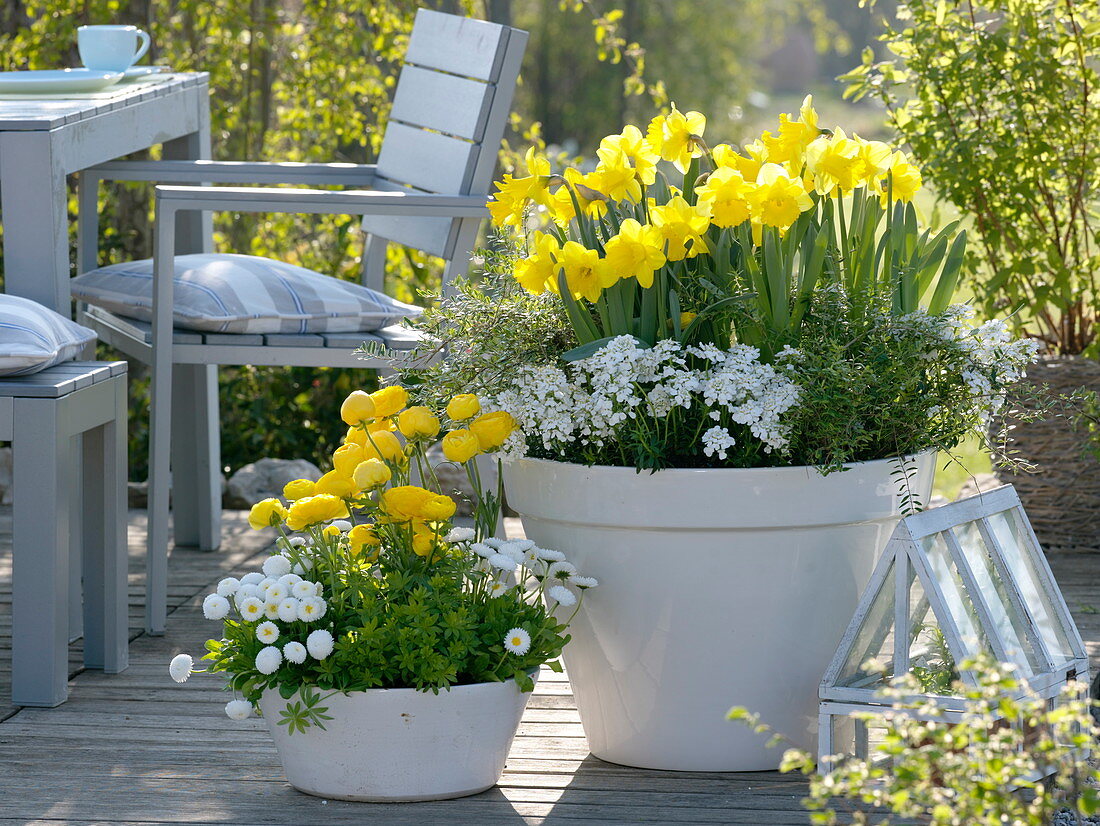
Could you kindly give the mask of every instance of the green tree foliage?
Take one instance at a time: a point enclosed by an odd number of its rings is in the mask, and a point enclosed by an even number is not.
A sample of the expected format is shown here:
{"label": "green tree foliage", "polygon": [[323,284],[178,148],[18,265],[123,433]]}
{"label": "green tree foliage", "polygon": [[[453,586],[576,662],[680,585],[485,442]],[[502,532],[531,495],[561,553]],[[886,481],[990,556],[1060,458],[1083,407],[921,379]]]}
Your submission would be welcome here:
{"label": "green tree foliage", "polygon": [[1069,355],[1095,349],[1100,300],[1097,198],[1100,193],[1100,82],[1096,66],[1100,47],[1100,4],[1075,0],[911,0],[900,5],[882,37],[894,57],[879,62],[868,48],[862,65],[845,76],[849,97],[873,96],[886,105],[892,126],[904,137],[942,197],[973,217],[981,267],[975,286],[988,314],[1023,308],[1020,321],[1053,352]]}

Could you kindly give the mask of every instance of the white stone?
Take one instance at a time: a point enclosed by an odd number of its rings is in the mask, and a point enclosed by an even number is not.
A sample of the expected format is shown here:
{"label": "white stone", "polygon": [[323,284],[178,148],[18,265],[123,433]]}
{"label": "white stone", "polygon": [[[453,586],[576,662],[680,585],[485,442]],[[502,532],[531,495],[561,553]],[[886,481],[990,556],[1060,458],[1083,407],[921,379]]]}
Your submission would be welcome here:
{"label": "white stone", "polygon": [[225,498],[225,506],[229,508],[247,509],[257,502],[267,498],[281,497],[283,488],[287,482],[300,479],[318,480],[322,474],[318,467],[305,459],[288,460],[269,458],[264,458],[239,469],[229,480]]}

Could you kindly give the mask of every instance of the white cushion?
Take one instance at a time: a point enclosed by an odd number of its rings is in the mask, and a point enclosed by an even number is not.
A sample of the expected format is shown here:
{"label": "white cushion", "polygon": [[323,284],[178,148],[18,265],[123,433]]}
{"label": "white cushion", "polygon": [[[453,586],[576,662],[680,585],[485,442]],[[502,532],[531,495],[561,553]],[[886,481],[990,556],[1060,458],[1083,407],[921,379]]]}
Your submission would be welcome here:
{"label": "white cushion", "polygon": [[[234,254],[192,254],[175,257],[173,319],[177,328],[207,332],[232,333],[281,333],[364,332],[376,330],[420,313],[420,309],[359,285],[286,263],[259,257]],[[139,261],[111,265],[81,275],[71,281],[72,293],[78,299],[123,316],[151,322],[152,290],[152,258]]]}
{"label": "white cushion", "polygon": [[0,376],[28,375],[81,356],[85,347],[96,340],[96,333],[31,300],[0,293]]}

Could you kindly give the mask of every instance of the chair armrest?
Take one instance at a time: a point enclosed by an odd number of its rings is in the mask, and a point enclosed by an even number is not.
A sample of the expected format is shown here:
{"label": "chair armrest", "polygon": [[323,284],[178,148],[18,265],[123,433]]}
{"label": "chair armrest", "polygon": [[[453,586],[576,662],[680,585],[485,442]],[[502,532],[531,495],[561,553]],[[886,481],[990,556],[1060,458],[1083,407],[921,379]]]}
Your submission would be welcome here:
{"label": "chair armrest", "polygon": [[199,160],[172,160],[168,161],[115,161],[94,166],[81,173],[103,180],[148,181],[163,183],[188,184],[215,183],[253,184],[338,185],[360,187],[373,186],[375,179],[375,165],[361,165],[346,163],[247,162]]}
{"label": "chair armrest", "polygon": [[157,186],[155,190],[158,220],[167,212],[194,211],[216,211],[400,216],[419,217],[483,218],[489,216],[485,196],[432,194],[407,191],[347,191],[238,187],[191,187]]}

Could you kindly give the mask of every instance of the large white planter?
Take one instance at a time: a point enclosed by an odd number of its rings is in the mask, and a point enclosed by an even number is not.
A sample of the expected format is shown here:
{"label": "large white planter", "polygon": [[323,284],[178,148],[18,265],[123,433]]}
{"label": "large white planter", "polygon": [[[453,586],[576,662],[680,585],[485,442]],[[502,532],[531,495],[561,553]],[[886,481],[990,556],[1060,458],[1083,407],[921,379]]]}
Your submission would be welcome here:
{"label": "large white planter", "polygon": [[[598,577],[601,586],[586,594],[565,651],[565,662],[592,753],[601,759],[637,767],[680,770],[733,771],[776,769],[782,749],[765,749],[765,738],[724,719],[731,706],[745,706],[806,749],[815,752],[819,683],[903,507],[892,461],[862,463],[824,477],[812,468],[664,470],[653,475],[619,467],[592,467],[526,458],[504,465],[507,500],[522,518],[526,535],[538,544],[564,552],[584,574]],[[912,490],[927,503],[934,473],[934,453],[920,456]]]}
{"label": "large white planter", "polygon": [[266,691],[259,704],[279,754],[288,782],[302,792],[332,799],[380,802],[421,801],[459,797],[484,791],[497,783],[530,694],[521,692],[514,681],[457,686],[435,694],[408,689],[378,689],[334,695],[323,701],[333,719],[325,722],[325,731],[314,727],[292,734],[277,721],[288,702],[273,691]]}

